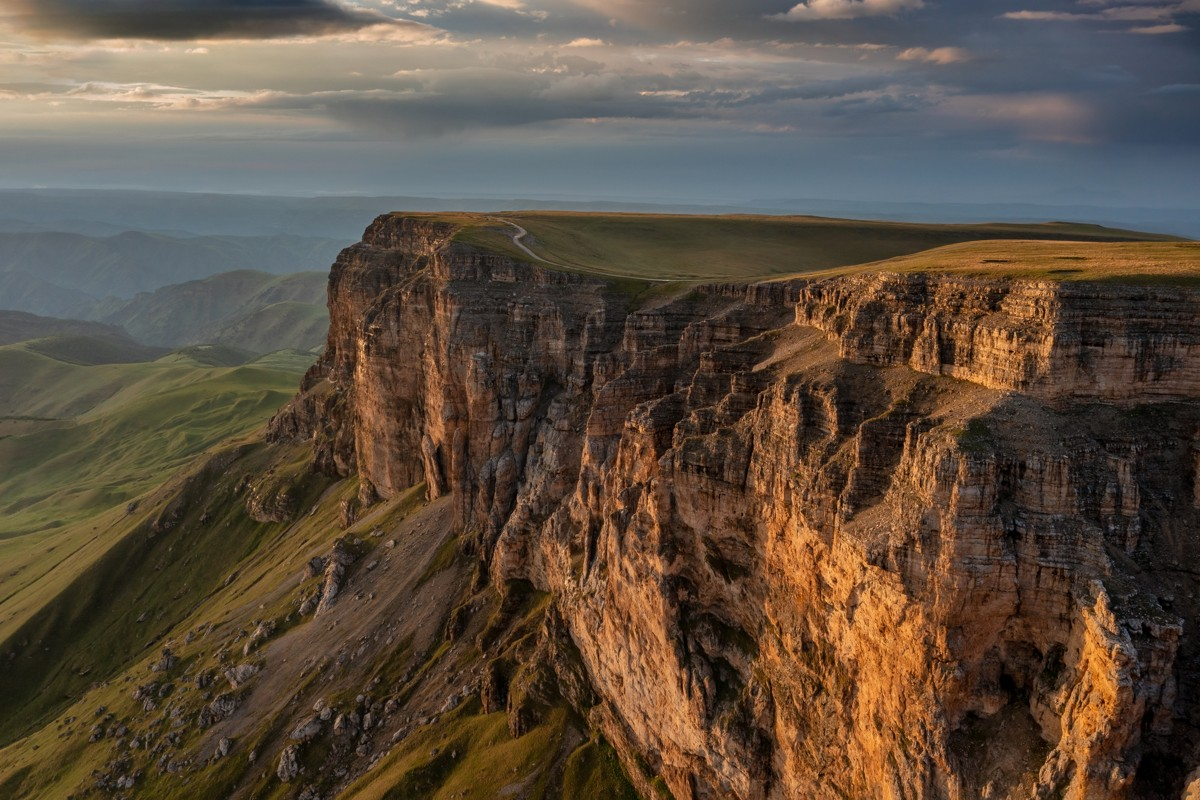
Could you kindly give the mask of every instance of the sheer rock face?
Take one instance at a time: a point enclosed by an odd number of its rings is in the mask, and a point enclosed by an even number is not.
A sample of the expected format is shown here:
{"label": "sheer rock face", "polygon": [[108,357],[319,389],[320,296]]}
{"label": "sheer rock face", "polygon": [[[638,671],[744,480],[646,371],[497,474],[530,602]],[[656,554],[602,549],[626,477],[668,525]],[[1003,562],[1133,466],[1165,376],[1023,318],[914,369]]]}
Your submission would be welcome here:
{"label": "sheer rock face", "polygon": [[453,495],[459,520],[497,583],[524,578],[551,592],[600,701],[590,715],[624,754],[638,752],[679,798],[889,797],[901,798],[1181,796],[1186,775],[1199,763],[1200,701],[1197,637],[1200,509],[1200,297],[1184,290],[878,275],[806,283],[708,287],[642,304],[598,278],[552,272],[452,242],[454,227],[396,216],[380,218],[336,263],[330,284],[331,331],[327,353],[306,379],[305,392],[271,424],[274,438],[312,438],[323,469],[361,475],[365,492],[388,496],[424,480],[431,496]]}
{"label": "sheer rock face", "polygon": [[843,357],[858,363],[884,365],[903,364],[921,372],[952,376],[998,389],[1020,391],[1051,401],[1101,401],[1126,405],[1156,400],[1193,400],[1200,396],[1200,301],[1195,294],[1174,288],[1031,282],[970,281],[959,278],[918,275],[870,274],[844,280],[823,282],[806,287],[797,309],[797,324],[814,326],[836,337]]}

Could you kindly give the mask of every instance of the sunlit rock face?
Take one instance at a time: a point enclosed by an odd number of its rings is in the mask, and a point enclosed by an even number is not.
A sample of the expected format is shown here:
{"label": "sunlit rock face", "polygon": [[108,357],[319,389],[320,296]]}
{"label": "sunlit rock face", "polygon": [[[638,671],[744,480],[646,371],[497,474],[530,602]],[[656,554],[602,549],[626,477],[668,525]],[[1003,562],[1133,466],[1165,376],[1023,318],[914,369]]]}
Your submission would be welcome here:
{"label": "sunlit rock face", "polygon": [[341,256],[330,279],[330,346],[295,403],[272,422],[273,437],[312,439],[322,469],[360,475],[364,501],[425,481],[431,496],[451,495],[476,554],[497,584],[524,578],[551,592],[601,703],[587,712],[628,761],[642,760],[678,798],[1071,798],[1180,797],[1200,759],[1200,665],[1196,629],[1200,583],[1200,296],[1188,290],[880,274],[810,282],[650,291],[536,267],[453,242],[453,226],[389,215]]}

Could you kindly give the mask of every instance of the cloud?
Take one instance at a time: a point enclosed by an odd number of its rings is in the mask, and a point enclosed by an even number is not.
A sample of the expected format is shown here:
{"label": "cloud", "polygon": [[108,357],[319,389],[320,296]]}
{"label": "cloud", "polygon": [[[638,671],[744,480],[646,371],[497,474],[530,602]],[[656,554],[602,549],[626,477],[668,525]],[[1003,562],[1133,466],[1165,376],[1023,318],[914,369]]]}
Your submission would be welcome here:
{"label": "cloud", "polygon": [[1099,15],[1082,13],[1022,10],[1003,14],[1002,18],[1006,19],[1024,21],[1071,21],[1093,19]]}
{"label": "cloud", "polygon": [[1131,33],[1147,35],[1159,35],[1186,32],[1190,29],[1177,23],[1165,23],[1159,25],[1135,27],[1130,30]]}
{"label": "cloud", "polygon": [[1084,21],[1099,22],[1131,22],[1158,23],[1131,28],[1131,33],[1158,34],[1183,32],[1189,29],[1174,21],[1174,15],[1182,13],[1193,13],[1200,8],[1200,2],[1193,0],[1170,4],[1154,3],[1113,5],[1107,0],[1081,0],[1081,5],[1091,7],[1096,10],[1083,12],[1023,10],[1003,13],[1001,17],[1005,19],[1024,21],[1047,21],[1070,22]]}
{"label": "cloud", "polygon": [[344,6],[329,0],[0,0],[0,4],[10,10],[3,16],[19,30],[41,36],[89,40],[98,39],[134,39],[176,41],[199,39],[263,39],[303,35],[343,33],[383,24],[400,26],[417,24],[396,21],[377,13]]}
{"label": "cloud", "polygon": [[1194,83],[1188,84],[1171,84],[1159,87],[1150,92],[1151,95],[1170,95],[1196,93],[1200,93],[1200,84]]}
{"label": "cloud", "polygon": [[771,18],[788,21],[802,21],[857,18],[894,15],[904,11],[919,9],[924,7],[924,0],[805,0],[783,14],[772,15]]}
{"label": "cloud", "polygon": [[915,47],[904,50],[897,55],[897,60],[923,62],[944,65],[969,61],[973,57],[967,49],[956,47],[941,47],[930,50],[922,47]]}

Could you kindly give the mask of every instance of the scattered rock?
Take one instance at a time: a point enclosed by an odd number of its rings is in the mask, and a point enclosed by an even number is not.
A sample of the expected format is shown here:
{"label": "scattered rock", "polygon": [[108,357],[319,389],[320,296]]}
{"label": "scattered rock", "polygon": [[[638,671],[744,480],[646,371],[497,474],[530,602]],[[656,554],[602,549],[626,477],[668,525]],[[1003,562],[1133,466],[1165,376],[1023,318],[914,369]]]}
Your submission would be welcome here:
{"label": "scattered rock", "polygon": [[228,756],[233,744],[231,739],[227,737],[223,737],[218,741],[214,755],[214,759],[218,760],[227,756]]}
{"label": "scattered rock", "polygon": [[150,668],[152,672],[167,672],[174,668],[178,661],[178,659],[169,647],[163,647],[160,658],[152,664]]}
{"label": "scattered rock", "polygon": [[322,728],[320,717],[310,717],[295,727],[289,735],[290,739],[304,743],[310,741],[316,738],[320,735]]}
{"label": "scattered rock", "polygon": [[359,542],[352,537],[344,537],[336,541],[326,564],[320,600],[314,613],[319,616],[329,610],[332,606],[343,587],[347,568],[357,560],[356,546]]}
{"label": "scattered rock", "polygon": [[336,736],[353,736],[357,734],[360,728],[360,720],[358,714],[354,712],[338,714],[334,722],[333,731]]}
{"label": "scattered rock", "polygon": [[275,630],[275,623],[272,621],[265,621],[259,623],[243,646],[243,656],[247,656],[268,640]]}
{"label": "scattered rock", "polygon": [[292,745],[285,748],[281,754],[276,773],[278,778],[285,783],[289,783],[299,775],[298,750],[296,746]]}
{"label": "scattered rock", "polygon": [[340,506],[339,521],[343,529],[349,528],[357,519],[360,509],[360,503],[357,498],[347,498],[342,500]]}
{"label": "scattered rock", "polygon": [[301,616],[307,616],[315,612],[320,602],[320,593],[306,596],[301,602],[299,608],[299,612]]}
{"label": "scattered rock", "polygon": [[254,664],[244,663],[225,670],[224,676],[234,690],[244,685],[260,671],[260,667]]}
{"label": "scattered rock", "polygon": [[227,718],[235,712],[240,704],[240,698],[231,692],[219,696],[202,709],[198,718],[198,724],[201,729],[207,728],[216,722]]}

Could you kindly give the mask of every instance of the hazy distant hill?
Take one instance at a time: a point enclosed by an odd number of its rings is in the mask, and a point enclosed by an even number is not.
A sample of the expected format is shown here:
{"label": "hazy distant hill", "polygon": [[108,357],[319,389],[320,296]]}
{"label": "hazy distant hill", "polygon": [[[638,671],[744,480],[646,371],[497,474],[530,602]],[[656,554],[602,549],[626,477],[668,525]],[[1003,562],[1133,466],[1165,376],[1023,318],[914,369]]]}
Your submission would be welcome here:
{"label": "hazy distant hill", "polygon": [[172,347],[203,343],[231,345],[254,353],[264,353],[286,348],[310,349],[323,345],[328,324],[326,305],[326,272],[308,272],[279,276],[260,271],[241,270],[161,288],[153,292],[139,294],[131,299],[99,301],[77,307],[74,313],[81,317],[120,326],[144,344]]}
{"label": "hazy distant hill", "polygon": [[1200,214],[1194,209],[1035,204],[922,203],[842,200],[815,198],[770,198],[708,202],[683,199],[583,201],[566,198],[531,198],[388,196],[285,197],[132,191],[46,189],[0,191],[0,231],[60,230],[95,235],[116,230],[146,230],[176,235],[184,230],[193,234],[255,235],[269,234],[326,237],[353,242],[378,214],[391,211],[504,211],[536,209],[549,210],[715,214],[726,213],[808,214],[922,222],[1028,222],[1058,219],[1140,229],[1195,237],[1200,236]]}
{"label": "hazy distant hill", "polygon": [[306,270],[325,270],[343,246],[340,240],[295,236],[215,236],[179,237],[131,231],[107,238],[55,232],[0,234],[0,307],[51,315],[64,315],[90,300],[113,297],[124,298],[170,285],[237,270],[250,270],[278,274],[296,273]]}
{"label": "hazy distant hill", "polygon": [[6,310],[0,310],[0,346],[35,339],[64,335],[87,335],[91,336],[128,337],[127,333],[119,327],[94,322],[38,316],[25,312]]}

